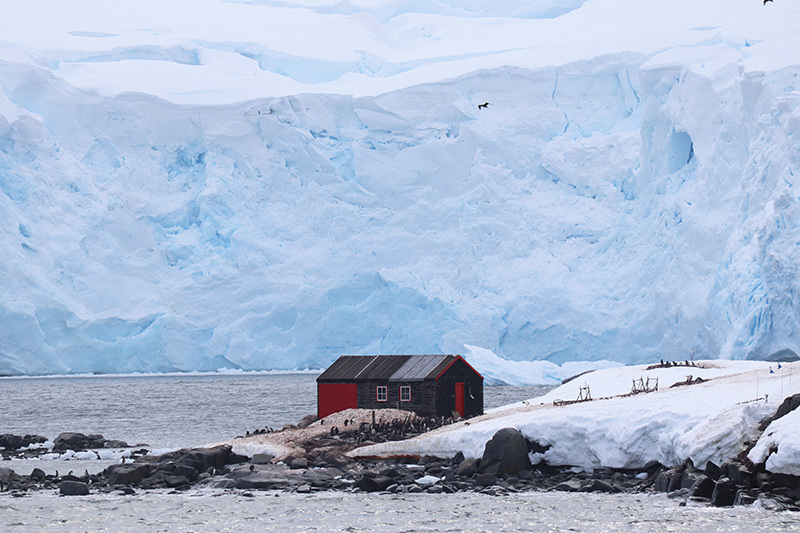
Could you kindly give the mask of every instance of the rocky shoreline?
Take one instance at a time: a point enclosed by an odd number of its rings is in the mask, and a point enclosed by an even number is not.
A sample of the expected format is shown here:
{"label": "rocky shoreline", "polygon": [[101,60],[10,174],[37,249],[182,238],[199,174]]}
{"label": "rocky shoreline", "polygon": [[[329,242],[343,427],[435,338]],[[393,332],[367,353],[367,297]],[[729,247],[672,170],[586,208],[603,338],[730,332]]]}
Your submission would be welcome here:
{"label": "rocky shoreline", "polygon": [[[514,428],[503,428],[488,442],[481,459],[468,459],[458,454],[448,460],[430,456],[386,459],[351,458],[346,453],[357,447],[385,439],[409,438],[431,422],[395,421],[332,426],[325,434],[316,433],[299,448],[297,456],[276,457],[261,452],[249,457],[235,453],[230,444],[150,455],[145,447],[130,451],[128,457],[96,474],[72,475],[49,475],[37,467],[28,475],[21,475],[8,468],[0,467],[0,492],[20,497],[37,490],[51,490],[63,495],[85,495],[93,493],[114,493],[124,495],[155,489],[182,491],[197,487],[237,490],[246,496],[256,490],[272,490],[305,493],[325,491],[372,492],[391,494],[404,493],[452,493],[469,491],[498,496],[521,491],[550,491],[620,493],[666,493],[683,505],[696,502],[717,506],[747,505],[759,501],[764,509],[800,511],[800,477],[771,473],[747,460],[748,449],[720,466],[710,462],[699,468],[689,462],[671,469],[656,463],[634,470],[603,468],[588,472],[566,466],[531,465],[530,452],[542,452]],[[130,448],[125,442],[107,440],[100,435],[65,433],[53,440],[52,450],[82,452],[97,448]],[[52,449],[41,446],[47,439],[39,436],[0,435],[3,459],[32,457]],[[800,403],[800,396],[787,398],[776,416],[790,411]],[[292,426],[273,433],[291,435],[303,429]],[[309,419],[300,425],[307,428]],[[775,417],[761,423],[766,425]]]}

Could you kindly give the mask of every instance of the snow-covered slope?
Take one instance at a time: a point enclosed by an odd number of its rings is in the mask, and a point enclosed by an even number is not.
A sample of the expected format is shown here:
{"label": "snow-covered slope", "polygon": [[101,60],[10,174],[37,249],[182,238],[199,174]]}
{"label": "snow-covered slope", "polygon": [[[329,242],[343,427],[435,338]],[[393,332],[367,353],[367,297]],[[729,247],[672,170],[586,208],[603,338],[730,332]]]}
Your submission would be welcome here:
{"label": "snow-covered slope", "polygon": [[300,368],[325,366],[341,353],[463,352],[465,342],[513,360],[636,362],[696,357],[751,358],[799,348],[798,280],[800,127],[800,8],[788,0],[645,3],[629,0],[439,1],[369,0],[107,2],[87,0],[63,4],[34,0],[6,7],[0,28],[0,374]]}
{"label": "snow-covered slope", "polygon": [[[599,370],[555,389],[545,396],[497,409],[481,417],[442,428],[410,440],[384,443],[358,449],[354,453],[362,456],[421,455],[427,454],[450,457],[460,451],[467,457],[480,458],[486,443],[500,428],[515,427],[527,438],[550,449],[533,457],[534,462],[543,461],[551,465],[568,465],[584,467],[643,468],[650,460],[673,467],[689,459],[701,469],[710,460],[720,464],[739,453],[759,437],[758,422],[774,413],[783,398],[800,391],[800,375],[793,377],[794,364],[784,364],[781,370],[771,363],[740,361],[703,361],[708,368],[682,367],[648,369],[643,366]],[[793,444],[795,412],[773,423],[761,439],[773,439],[754,449],[750,456],[757,462],[764,462],[770,445],[780,442],[778,450],[767,462],[768,469],[793,473],[800,471],[800,450]],[[659,378],[659,390],[620,398],[631,390],[633,379]],[[560,406],[553,405],[553,400],[575,400],[582,385],[589,385],[593,401]],[[672,384],[685,380],[688,374],[707,382],[670,388]]]}

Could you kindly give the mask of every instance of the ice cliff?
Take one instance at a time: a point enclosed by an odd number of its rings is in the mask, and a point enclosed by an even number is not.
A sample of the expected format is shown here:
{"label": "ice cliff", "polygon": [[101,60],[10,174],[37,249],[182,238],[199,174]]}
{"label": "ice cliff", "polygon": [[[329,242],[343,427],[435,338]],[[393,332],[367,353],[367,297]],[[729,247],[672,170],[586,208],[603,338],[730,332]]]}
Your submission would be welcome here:
{"label": "ice cliff", "polygon": [[791,2],[678,1],[654,5],[629,0],[469,1],[295,1],[106,2],[87,0],[58,7],[36,0],[13,6],[0,23],[0,374],[320,368],[342,353],[464,353],[466,343],[514,360],[639,362],[694,357],[754,358],[799,352],[800,170],[800,9]]}

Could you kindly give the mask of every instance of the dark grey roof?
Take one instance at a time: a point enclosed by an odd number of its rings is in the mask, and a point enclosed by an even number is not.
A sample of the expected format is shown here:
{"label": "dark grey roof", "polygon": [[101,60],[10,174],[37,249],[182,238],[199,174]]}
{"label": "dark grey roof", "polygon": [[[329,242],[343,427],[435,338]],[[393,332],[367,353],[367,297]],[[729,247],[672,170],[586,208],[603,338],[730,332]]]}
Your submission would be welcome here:
{"label": "dark grey roof", "polygon": [[353,356],[344,355],[337,360],[317,378],[318,382],[389,380],[390,381],[422,381],[426,379],[434,379],[458,357],[454,355],[387,355]]}
{"label": "dark grey roof", "polygon": [[417,356],[409,357],[404,363],[389,379],[389,381],[421,381],[427,378],[433,379],[453,361],[456,356],[450,355],[419,355]]}

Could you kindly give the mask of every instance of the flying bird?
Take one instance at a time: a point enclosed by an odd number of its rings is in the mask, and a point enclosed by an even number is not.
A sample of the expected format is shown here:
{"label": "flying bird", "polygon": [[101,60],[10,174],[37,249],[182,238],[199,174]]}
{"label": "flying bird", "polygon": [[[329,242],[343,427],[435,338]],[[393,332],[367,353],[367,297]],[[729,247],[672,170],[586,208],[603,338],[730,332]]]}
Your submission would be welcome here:
{"label": "flying bird", "polygon": [[773,2],[773,0],[763,0],[763,5],[766,5],[767,2]]}
{"label": "flying bird", "polygon": [[[489,102],[486,102],[482,104],[477,105],[478,109],[487,109],[490,104]],[[773,0],[769,0],[767,1],[771,1]]]}

